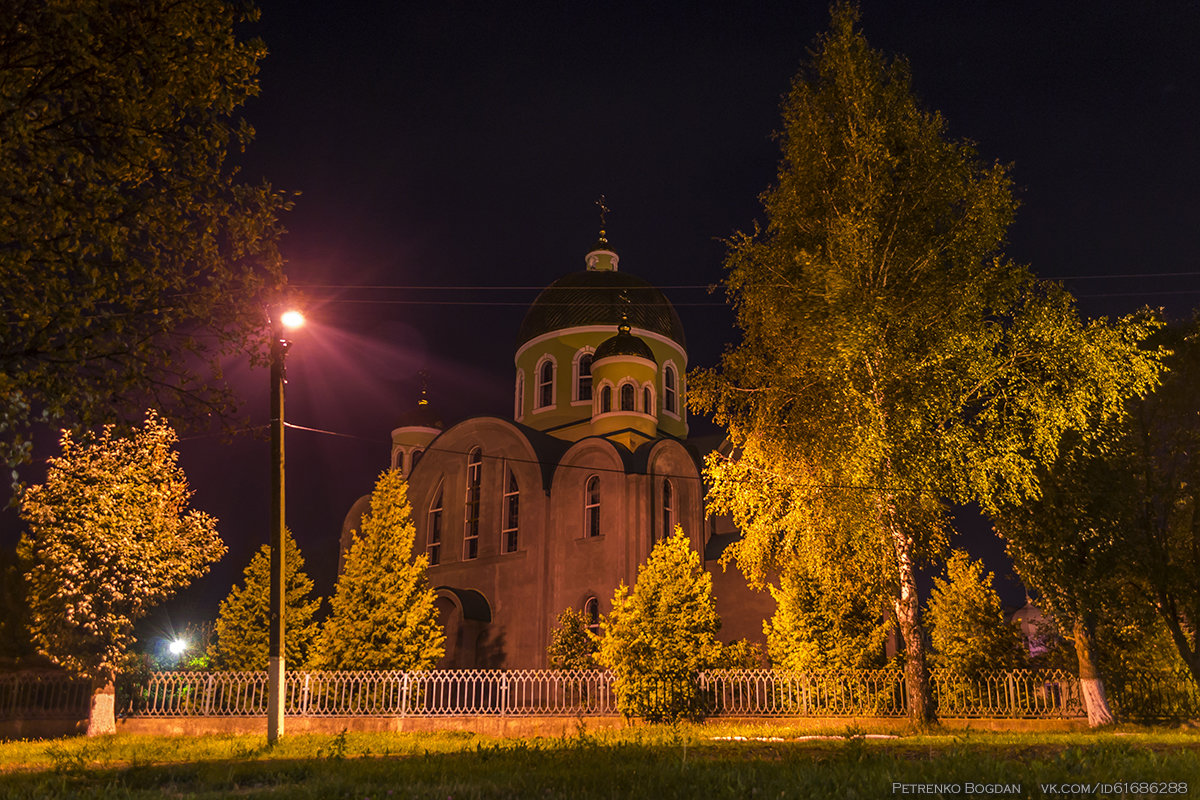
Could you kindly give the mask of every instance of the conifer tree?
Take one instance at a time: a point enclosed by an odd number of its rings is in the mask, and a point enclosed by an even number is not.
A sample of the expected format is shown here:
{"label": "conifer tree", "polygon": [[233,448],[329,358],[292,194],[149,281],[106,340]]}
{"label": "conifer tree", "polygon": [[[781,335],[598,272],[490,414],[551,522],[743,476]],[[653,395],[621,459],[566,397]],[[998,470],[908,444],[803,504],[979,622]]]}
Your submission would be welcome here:
{"label": "conifer tree", "polygon": [[965,551],[956,550],[947,562],[947,578],[934,578],[934,585],[926,610],[926,621],[930,631],[934,665],[968,676],[984,669],[1014,668],[1024,664],[1024,646],[1018,629],[1007,621],[999,596],[993,586],[993,574],[985,571],[982,562],[971,559]]}
{"label": "conifer tree", "polygon": [[426,579],[428,559],[425,553],[413,558],[415,535],[405,482],[399,470],[388,470],[381,475],[372,493],[369,512],[362,519],[361,530],[352,532],[352,542],[331,601],[331,613],[321,629],[315,648],[314,665],[327,669],[379,669],[414,670],[432,668],[444,653],[444,632],[438,620],[434,594]]}
{"label": "conifer tree", "polygon": [[632,591],[622,583],[615,593],[611,614],[601,619],[602,633],[598,662],[614,673],[619,709],[626,717],[640,716],[649,721],[669,721],[701,715],[703,710],[697,682],[698,672],[720,665],[722,647],[716,636],[721,624],[713,600],[711,576],[703,569],[698,555],[679,526],[673,535],[657,543],[646,563],[639,568],[637,579]]}
{"label": "conifer tree", "polygon": [[[207,651],[218,669],[239,670],[265,670],[268,666],[269,632],[270,545],[263,545],[254,555],[244,571],[242,582],[233,586],[230,592],[221,603],[216,624],[216,640]],[[285,554],[285,602],[284,609],[285,631],[284,651],[287,669],[306,667],[318,627],[314,617],[322,602],[321,598],[311,598],[313,582],[304,571],[304,559],[289,528],[285,530],[284,550]]]}
{"label": "conifer tree", "polygon": [[569,607],[560,612],[556,626],[551,634],[551,642],[547,649],[548,660],[552,668],[565,670],[580,669],[592,669],[596,667],[597,639],[587,630],[587,621],[583,613]]}
{"label": "conifer tree", "polygon": [[768,586],[777,603],[777,611],[763,626],[769,656],[774,668],[793,671],[873,668],[881,665],[887,636],[893,625],[890,616],[884,615],[886,597],[876,588],[859,584],[854,591],[846,591],[846,584],[830,585],[813,575],[794,569],[781,575],[778,585]]}

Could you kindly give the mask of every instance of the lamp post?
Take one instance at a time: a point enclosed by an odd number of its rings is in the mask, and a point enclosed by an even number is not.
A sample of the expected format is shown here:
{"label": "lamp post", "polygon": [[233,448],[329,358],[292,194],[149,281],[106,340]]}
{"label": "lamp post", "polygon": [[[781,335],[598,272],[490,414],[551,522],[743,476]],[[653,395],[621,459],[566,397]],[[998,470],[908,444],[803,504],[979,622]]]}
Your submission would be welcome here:
{"label": "lamp post", "polygon": [[274,744],[284,732],[284,572],[285,484],[284,429],[284,386],[286,382],[285,361],[291,342],[286,337],[286,332],[302,326],[305,318],[297,311],[286,311],[272,318],[270,352],[272,476],[272,520],[270,536],[271,553],[270,564],[269,639],[267,744]]}

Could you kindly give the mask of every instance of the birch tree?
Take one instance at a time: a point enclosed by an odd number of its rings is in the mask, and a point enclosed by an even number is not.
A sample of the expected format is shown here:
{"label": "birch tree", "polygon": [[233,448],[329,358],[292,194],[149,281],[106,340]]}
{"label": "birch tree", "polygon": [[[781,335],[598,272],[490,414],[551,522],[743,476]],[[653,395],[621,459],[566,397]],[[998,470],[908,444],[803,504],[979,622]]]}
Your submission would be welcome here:
{"label": "birch tree", "polygon": [[[724,283],[742,335],[715,370],[695,372],[690,378],[692,407],[725,427],[744,464],[710,459],[706,476],[742,509],[768,510],[738,546],[737,561],[760,572],[810,547],[812,537],[845,539],[853,529],[871,528],[877,562],[892,565],[893,610],[904,642],[909,715],[919,725],[933,720],[916,574],[920,566],[940,557],[948,540],[951,504],[977,501],[988,511],[1005,500],[1036,496],[1038,467],[1054,459],[1063,432],[1119,411],[1124,399],[1154,382],[1155,358],[1137,348],[1154,324],[1141,316],[1113,322],[1081,320],[1068,293],[1003,257],[1004,237],[1016,210],[1007,167],[982,161],[971,143],[950,139],[943,118],[917,103],[906,63],[872,50],[858,27],[858,9],[842,2],[833,8],[831,31],[819,37],[810,61],[796,77],[784,101],[778,181],[761,196],[767,222],[729,240]],[[813,503],[804,526],[780,525],[797,512],[777,498]]]}

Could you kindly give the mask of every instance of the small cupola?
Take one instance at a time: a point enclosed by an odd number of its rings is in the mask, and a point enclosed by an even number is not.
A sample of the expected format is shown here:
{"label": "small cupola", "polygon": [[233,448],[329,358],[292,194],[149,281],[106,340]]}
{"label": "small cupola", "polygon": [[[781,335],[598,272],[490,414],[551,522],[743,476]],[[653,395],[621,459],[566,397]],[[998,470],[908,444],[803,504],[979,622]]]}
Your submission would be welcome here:
{"label": "small cupola", "polygon": [[619,259],[616,253],[611,249],[606,237],[606,231],[602,229],[597,242],[587,254],[585,258],[587,271],[617,271]]}
{"label": "small cupola", "polygon": [[402,413],[397,426],[392,432],[392,468],[401,470],[407,479],[427,447],[442,431],[445,427],[441,416],[431,405],[428,399],[426,386],[422,386],[420,397],[415,406]]}
{"label": "small cupola", "polygon": [[632,334],[627,317],[623,317],[616,335],[608,338],[597,347],[592,360],[593,407],[592,424],[593,433],[623,444],[632,451],[643,443],[656,437],[658,427],[656,393],[658,365],[652,350],[644,340]]}

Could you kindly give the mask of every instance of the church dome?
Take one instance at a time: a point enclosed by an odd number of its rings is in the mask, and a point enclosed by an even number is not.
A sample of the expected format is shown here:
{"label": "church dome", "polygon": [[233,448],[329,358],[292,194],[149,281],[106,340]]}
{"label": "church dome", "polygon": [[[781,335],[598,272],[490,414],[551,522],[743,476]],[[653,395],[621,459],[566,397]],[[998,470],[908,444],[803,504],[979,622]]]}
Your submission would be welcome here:
{"label": "church dome", "polygon": [[540,293],[527,313],[521,326],[517,343],[518,347],[542,335],[564,329],[586,326],[616,327],[626,315],[632,327],[662,335],[686,349],[684,329],[676,310],[661,291],[642,279],[631,274],[610,270],[587,270],[569,274],[557,280]]}
{"label": "church dome", "polygon": [[653,361],[657,361],[650,347],[640,338],[632,335],[628,324],[623,324],[619,329],[618,334],[606,340],[597,347],[593,357],[595,361],[616,356],[634,356]]}

